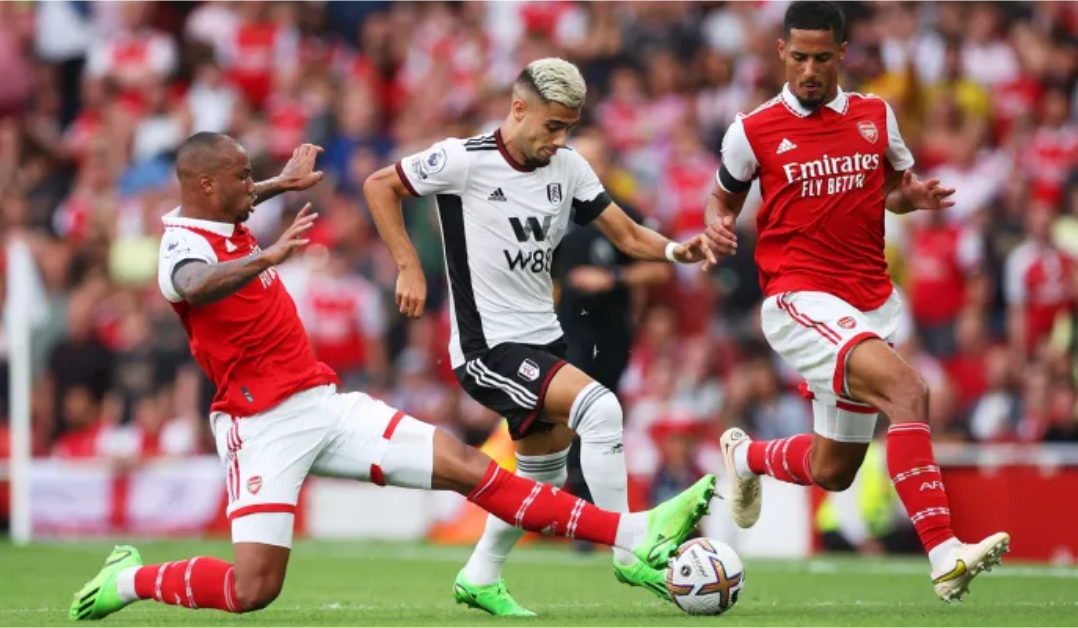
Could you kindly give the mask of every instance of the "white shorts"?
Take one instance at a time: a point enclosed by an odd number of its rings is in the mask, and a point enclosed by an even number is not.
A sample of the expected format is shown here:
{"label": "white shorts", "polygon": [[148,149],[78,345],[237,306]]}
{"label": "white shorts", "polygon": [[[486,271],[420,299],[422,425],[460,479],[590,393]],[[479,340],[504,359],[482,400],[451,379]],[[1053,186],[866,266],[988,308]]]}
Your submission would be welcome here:
{"label": "white shorts", "polygon": [[817,434],[836,441],[866,443],[872,440],[878,413],[873,407],[849,399],[846,378],[846,364],[850,351],[863,340],[877,338],[890,342],[898,330],[902,319],[903,301],[896,290],[883,305],[875,310],[863,312],[838,297],[822,292],[788,292],[772,296],[764,301],[761,314],[762,329],[771,347],[804,377],[813,398],[814,428]]}
{"label": "white shorts", "polygon": [[293,521],[300,490],[308,474],[355,479],[385,485],[430,489],[433,469],[435,428],[362,393],[356,392],[338,394],[334,385],[326,385],[300,392],[271,409],[258,415],[238,419],[222,413],[213,413],[211,422],[218,453],[226,465],[226,485],[229,501],[227,513],[232,525],[233,542],[256,542],[291,547]]}

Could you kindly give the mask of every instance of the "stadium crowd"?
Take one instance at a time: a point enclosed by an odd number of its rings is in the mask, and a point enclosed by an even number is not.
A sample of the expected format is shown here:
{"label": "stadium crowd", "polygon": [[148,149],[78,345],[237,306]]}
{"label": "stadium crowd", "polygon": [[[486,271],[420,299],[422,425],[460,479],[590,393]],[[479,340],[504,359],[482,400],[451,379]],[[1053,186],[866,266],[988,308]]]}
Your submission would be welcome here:
{"label": "stadium crowd", "polygon": [[[380,167],[446,136],[467,136],[495,129],[508,110],[508,88],[522,66],[537,57],[558,55],[578,63],[590,86],[580,133],[598,139],[607,165],[602,175],[608,189],[668,235],[687,235],[703,229],[702,201],[714,182],[724,131],[739,111],[750,111],[780,91],[782,71],[775,49],[785,2],[635,2],[411,3],[283,2],[62,2],[0,4],[0,231],[29,241],[42,278],[43,297],[34,338],[33,448],[38,455],[133,457],[211,452],[205,415],[212,392],[190,358],[183,329],[156,287],[156,260],[162,216],[178,202],[171,152],[192,131],[229,131],[251,151],[257,178],[273,177],[298,143],[319,143],[327,180],[307,196],[285,195],[260,205],[249,224],[261,241],[271,243],[307,199],[322,213],[307,254],[281,269],[319,356],[355,386],[478,444],[484,441],[499,421],[460,391],[447,360],[448,314],[438,222],[430,199],[408,200],[404,212],[429,280],[428,314],[408,324],[393,305],[396,268],[374,229],[360,189],[365,178]],[[898,346],[931,385],[931,420],[936,440],[987,442],[1078,440],[1076,383],[1078,270],[1078,7],[1069,3],[931,3],[843,2],[848,22],[845,89],[876,94],[891,102],[921,173],[958,189],[951,211],[888,217],[888,256],[910,316]],[[666,283],[633,296],[636,337],[619,392],[625,406],[630,471],[672,485],[697,474],[693,445],[737,424],[766,439],[811,431],[810,407],[798,394],[799,382],[761,338],[757,317],[760,294],[752,257],[755,197],[740,220],[741,250],[710,275],[683,267]],[[0,421],[0,455],[8,441]]]}

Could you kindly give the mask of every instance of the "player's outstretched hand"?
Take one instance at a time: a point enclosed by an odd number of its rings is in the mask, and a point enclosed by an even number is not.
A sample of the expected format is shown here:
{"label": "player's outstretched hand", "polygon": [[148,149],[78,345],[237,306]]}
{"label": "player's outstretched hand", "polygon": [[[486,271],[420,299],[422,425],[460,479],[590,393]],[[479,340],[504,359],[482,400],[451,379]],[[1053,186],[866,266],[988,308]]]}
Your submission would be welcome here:
{"label": "player's outstretched hand", "polygon": [[677,246],[674,250],[674,256],[679,263],[688,264],[704,261],[708,268],[717,264],[717,258],[713,252],[706,236],[702,234],[700,234]]}
{"label": "player's outstretched hand", "polygon": [[737,238],[735,228],[736,218],[731,215],[726,215],[712,221],[707,227],[704,234],[712,256],[703,264],[703,270],[706,271],[717,265],[717,257],[735,255],[737,250]]}
{"label": "player's outstretched hand", "polygon": [[304,237],[313,225],[319,214],[312,212],[312,205],[308,202],[299,213],[293,223],[275,244],[263,251],[263,256],[274,266],[281,264],[292,256],[296,251],[309,243],[309,239]]}
{"label": "player's outstretched hand", "polygon": [[324,177],[323,171],[314,171],[314,166],[318,155],[323,152],[323,148],[313,144],[303,144],[294,150],[293,155],[284,167],[279,177],[283,187],[289,191],[300,191],[308,189],[320,182]]}
{"label": "player's outstretched hand", "polygon": [[421,268],[416,266],[402,270],[399,275],[396,286],[396,301],[400,312],[409,318],[418,318],[423,314],[427,292],[425,277]]}
{"label": "player's outstretched hand", "polygon": [[955,193],[955,189],[942,187],[938,178],[933,178],[925,181],[921,181],[915,178],[911,170],[906,170],[903,175],[902,186],[902,194],[917,210],[937,210],[952,207],[956,204],[946,199]]}

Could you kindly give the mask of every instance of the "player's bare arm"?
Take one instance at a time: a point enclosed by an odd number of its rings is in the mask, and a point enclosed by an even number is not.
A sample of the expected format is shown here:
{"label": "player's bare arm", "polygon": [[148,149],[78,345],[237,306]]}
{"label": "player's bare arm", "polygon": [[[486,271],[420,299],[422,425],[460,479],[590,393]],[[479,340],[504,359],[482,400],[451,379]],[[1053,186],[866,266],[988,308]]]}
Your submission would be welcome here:
{"label": "player's bare arm", "polygon": [[278,176],[256,183],[253,204],[257,205],[274,197],[286,192],[301,191],[311,188],[324,178],[323,172],[314,170],[315,163],[318,155],[323,152],[323,147],[311,144],[303,144],[294,150],[293,154]]}
{"label": "player's bare arm", "polygon": [[374,173],[364,183],[364,195],[380,236],[389,249],[399,270],[396,292],[396,301],[400,312],[408,317],[417,318],[423,314],[427,292],[425,279],[418,256],[406,230],[402,214],[401,199],[412,196],[393,166],[388,166]]}
{"label": "player's bare arm", "polygon": [[213,264],[195,260],[180,264],[173,272],[172,281],[178,294],[191,306],[200,306],[215,302],[234,294],[262,272],[285,261],[297,250],[309,243],[309,239],[302,237],[312,226],[318,215],[312,212],[309,202],[301,211],[292,225],[273,246],[242,259]]}
{"label": "player's bare arm", "polygon": [[670,261],[686,264],[691,264],[707,260],[713,266],[717,261],[702,233],[679,245],[658,233],[635,222],[615,203],[611,203],[594,221],[597,226],[619,250],[636,259],[643,261]]}
{"label": "player's bare arm", "polygon": [[[737,254],[737,238],[735,228],[736,220],[743,206],[748,194],[748,190],[736,193],[729,192],[716,183],[705,202],[705,219],[707,226],[704,235],[713,253],[720,256]],[[707,260],[704,264],[704,271],[709,270],[714,264]]]}
{"label": "player's bare arm", "polygon": [[939,179],[935,178],[924,181],[919,180],[909,169],[901,172],[894,172],[888,175],[884,188],[885,196],[885,207],[894,214],[904,214],[919,210],[937,210],[944,209],[954,206],[954,202],[946,199],[955,193],[955,189],[943,187]]}

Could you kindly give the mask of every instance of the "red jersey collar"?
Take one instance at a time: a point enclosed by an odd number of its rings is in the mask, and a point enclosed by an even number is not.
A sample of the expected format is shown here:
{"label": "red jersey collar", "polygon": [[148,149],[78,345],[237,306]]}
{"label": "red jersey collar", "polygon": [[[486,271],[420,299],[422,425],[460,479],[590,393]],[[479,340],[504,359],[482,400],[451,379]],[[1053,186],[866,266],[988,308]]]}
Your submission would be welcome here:
{"label": "red jersey collar", "polygon": [[[788,83],[785,84],[781,93],[782,100],[786,107],[793,113],[801,117],[805,117],[811,114],[813,110],[804,108],[789,88]],[[840,114],[845,114],[848,108],[848,95],[838,86],[837,96],[825,106]]]}

